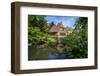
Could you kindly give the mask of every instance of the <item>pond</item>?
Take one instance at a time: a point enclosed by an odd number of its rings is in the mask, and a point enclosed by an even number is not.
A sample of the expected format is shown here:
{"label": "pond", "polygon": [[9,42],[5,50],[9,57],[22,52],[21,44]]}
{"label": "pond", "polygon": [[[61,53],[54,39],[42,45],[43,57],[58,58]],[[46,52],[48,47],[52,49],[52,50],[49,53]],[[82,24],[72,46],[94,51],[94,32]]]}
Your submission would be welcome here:
{"label": "pond", "polygon": [[65,59],[66,57],[64,53],[55,52],[51,52],[50,54],[49,52],[48,59]]}
{"label": "pond", "polygon": [[28,49],[28,60],[47,60],[51,59],[49,60],[58,59],[66,59],[66,57],[64,53],[63,52],[59,52],[57,49],[49,47],[45,48],[36,48],[32,46],[29,46]]}

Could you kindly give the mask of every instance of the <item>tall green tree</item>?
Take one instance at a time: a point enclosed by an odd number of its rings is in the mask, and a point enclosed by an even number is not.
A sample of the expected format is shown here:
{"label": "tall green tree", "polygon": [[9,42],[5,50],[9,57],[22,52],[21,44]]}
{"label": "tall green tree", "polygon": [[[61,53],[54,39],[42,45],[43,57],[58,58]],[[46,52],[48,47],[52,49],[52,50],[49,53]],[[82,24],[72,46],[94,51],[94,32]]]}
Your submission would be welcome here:
{"label": "tall green tree", "polygon": [[85,17],[80,17],[76,22],[74,26],[75,26],[75,27],[72,33],[68,35],[63,39],[62,44],[63,42],[66,46],[67,45],[66,51],[65,49],[66,54],[70,54],[68,55],[67,56],[74,58],[83,58],[87,57],[88,48],[87,50],[88,44],[87,46],[88,42],[88,30],[87,32],[88,26],[88,19]]}
{"label": "tall green tree", "polygon": [[46,19],[45,21],[45,16],[41,16],[40,14],[40,16],[34,15],[29,15],[28,18],[28,24],[29,28],[30,26],[34,27],[38,27],[42,32],[46,32],[48,29],[48,25]]}
{"label": "tall green tree", "polygon": [[33,15],[29,15],[28,18],[28,43],[31,44],[36,44],[34,45],[42,44],[50,42],[54,42],[55,40],[53,36],[49,35],[49,30],[47,21],[45,19],[46,16],[43,16],[39,15],[41,16]]}

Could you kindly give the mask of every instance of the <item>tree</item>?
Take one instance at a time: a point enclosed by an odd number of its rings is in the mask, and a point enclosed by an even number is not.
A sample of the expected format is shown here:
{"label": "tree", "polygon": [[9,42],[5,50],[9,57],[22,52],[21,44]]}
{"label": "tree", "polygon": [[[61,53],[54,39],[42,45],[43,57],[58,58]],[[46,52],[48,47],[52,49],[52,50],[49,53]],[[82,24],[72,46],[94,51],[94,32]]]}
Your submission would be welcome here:
{"label": "tree", "polygon": [[49,23],[50,28],[56,24],[54,22],[50,22],[52,23]]}
{"label": "tree", "polygon": [[45,20],[45,16],[39,16],[33,15],[29,15],[28,18],[28,43],[31,44],[36,45],[43,44],[51,42],[54,42],[55,40],[55,38],[51,35],[49,34],[49,30],[47,21]]}
{"label": "tree", "polygon": [[80,17],[76,22],[75,26],[74,24],[75,28],[72,33],[68,35],[63,39],[62,43],[66,45],[67,45],[67,47],[65,51],[67,55],[67,57],[69,53],[69,57],[76,58],[83,58],[87,57],[88,48],[87,50],[88,45],[87,47],[88,42],[87,35],[88,37],[87,33],[88,35],[87,30],[88,26],[87,28],[88,24],[88,19],[85,17]]}
{"label": "tree", "polygon": [[49,31],[48,30],[48,25],[46,19],[45,21],[45,16],[41,16],[40,14],[40,16],[34,15],[29,15],[28,18],[28,26],[31,27],[29,26],[33,27],[37,27],[43,32]]}

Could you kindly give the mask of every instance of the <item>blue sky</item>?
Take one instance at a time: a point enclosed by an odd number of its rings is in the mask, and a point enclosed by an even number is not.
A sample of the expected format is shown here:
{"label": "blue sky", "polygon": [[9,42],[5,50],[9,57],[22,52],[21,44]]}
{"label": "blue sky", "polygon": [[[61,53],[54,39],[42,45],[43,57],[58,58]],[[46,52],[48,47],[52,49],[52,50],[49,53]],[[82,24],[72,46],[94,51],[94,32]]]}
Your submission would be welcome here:
{"label": "blue sky", "polygon": [[48,23],[54,22],[56,24],[60,22],[64,22],[63,23],[65,27],[67,26],[69,27],[73,27],[73,26],[79,17],[75,16],[46,16],[45,19],[46,19]]}

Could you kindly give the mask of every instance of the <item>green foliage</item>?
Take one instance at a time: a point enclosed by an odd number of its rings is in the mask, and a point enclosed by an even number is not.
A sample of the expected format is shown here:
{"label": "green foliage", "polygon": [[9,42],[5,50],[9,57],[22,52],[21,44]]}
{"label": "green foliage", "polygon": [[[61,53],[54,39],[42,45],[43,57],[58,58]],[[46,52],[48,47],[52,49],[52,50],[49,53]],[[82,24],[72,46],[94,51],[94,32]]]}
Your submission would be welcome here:
{"label": "green foliage", "polygon": [[[66,58],[86,58],[87,56],[88,48],[87,50],[88,44],[87,46],[88,42],[88,37],[87,39],[88,33],[87,34],[88,30],[87,32],[88,26],[87,28],[88,24],[88,19],[85,17],[80,17],[77,21],[75,25],[73,26],[76,28],[72,29],[70,29],[74,31],[68,35],[64,38],[63,38],[61,43],[60,44],[64,46],[63,49],[64,47],[64,52],[63,52],[66,56]],[[41,49],[43,52],[44,50],[43,55],[45,55],[44,53],[45,51],[48,53],[46,50],[48,49],[48,48],[56,50],[53,48],[56,48],[57,42],[56,37],[55,37],[49,33],[49,31],[50,27],[51,26],[55,25],[54,22],[52,22],[49,24],[50,26],[49,27],[47,21],[45,19],[46,16],[45,16],[29,15],[28,18],[28,44],[35,45],[34,47],[37,51],[38,50],[41,50],[39,49],[41,48],[36,48],[35,46],[40,46],[46,44],[47,44],[46,49],[45,48]],[[39,52],[38,57],[42,52],[40,51]],[[33,46],[29,46],[32,47],[33,47]]]}
{"label": "green foliage", "polygon": [[55,38],[51,35],[49,34],[48,29],[48,25],[46,19],[45,21],[45,16],[39,16],[29,15],[28,18],[28,43],[31,44],[35,45],[42,44],[46,43],[55,42]]}
{"label": "green foliage", "polygon": [[66,56],[70,58],[83,58],[87,57],[87,53],[88,49],[87,50],[88,45],[87,47],[88,42],[87,35],[88,37],[87,32],[87,18],[83,17],[80,17],[77,21],[75,25],[75,28],[72,33],[66,36],[62,41],[63,44],[67,45],[67,48],[65,50]]}
{"label": "green foliage", "polygon": [[48,30],[48,25],[46,19],[45,21],[45,16],[39,16],[33,15],[29,15],[28,18],[28,26],[31,27],[36,27],[41,28],[39,29],[43,32],[47,32]]}

